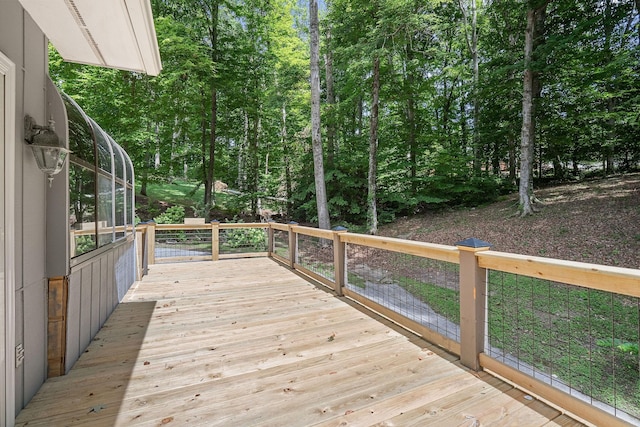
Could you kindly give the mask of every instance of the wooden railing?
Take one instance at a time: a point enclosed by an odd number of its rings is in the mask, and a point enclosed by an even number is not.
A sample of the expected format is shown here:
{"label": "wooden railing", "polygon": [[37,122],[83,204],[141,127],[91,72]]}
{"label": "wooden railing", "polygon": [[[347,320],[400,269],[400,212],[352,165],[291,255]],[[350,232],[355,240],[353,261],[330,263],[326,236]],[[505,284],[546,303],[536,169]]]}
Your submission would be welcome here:
{"label": "wooden railing", "polygon": [[[614,404],[597,402],[600,396],[589,395],[574,387],[570,380],[555,378],[553,372],[541,374],[536,364],[518,360],[517,349],[506,344],[501,348],[494,348],[494,338],[490,335],[495,310],[506,310],[496,315],[507,316],[510,309],[492,301],[497,291],[489,278],[496,274],[508,275],[516,281],[532,280],[531,289],[547,286],[549,302],[541,304],[552,305],[557,285],[566,293],[580,292],[580,299],[591,298],[589,292],[600,292],[623,300],[622,304],[636,306],[636,318],[618,321],[636,322],[636,329],[640,330],[637,315],[640,310],[640,270],[504,253],[490,250],[488,244],[472,238],[451,246],[351,233],[344,229],[323,230],[291,224],[263,223],[243,223],[225,224],[213,222],[209,224],[142,224],[137,226],[139,272],[145,272],[145,266],[155,264],[156,233],[160,230],[205,230],[210,233],[211,253],[201,257],[186,257],[190,260],[200,259],[217,260],[225,256],[220,236],[225,230],[260,229],[264,231],[265,251],[258,253],[269,257],[330,288],[336,295],[348,297],[422,336],[426,339],[460,356],[461,363],[473,370],[488,370],[539,396],[589,423],[612,426],[638,424],[640,408],[619,407],[614,398]],[[443,271],[456,280],[445,279],[437,287],[445,290],[457,312],[444,320],[453,333],[438,331],[420,317],[389,304],[385,297],[373,297],[362,290],[372,286],[384,293],[390,290],[431,312],[431,307],[443,296],[425,297],[419,295],[422,285],[441,276]],[[640,385],[640,377],[615,378],[614,381],[633,383],[618,385],[637,390]],[[515,302],[509,300],[509,304],[528,304],[533,308],[538,303],[525,295]],[[632,352],[637,352],[639,336],[635,335],[630,343]],[[557,314],[548,309],[548,324],[555,322]],[[163,262],[184,261],[185,257],[164,258]],[[511,289],[520,285],[505,282],[500,286]],[[426,280],[418,278],[424,270],[429,270]],[[256,256],[255,250],[250,252],[233,256]],[[571,321],[572,307],[563,321]],[[610,338],[613,348],[618,339],[611,334]],[[636,371],[640,363],[640,356],[635,355]],[[546,334],[556,333],[550,324]],[[534,341],[546,345],[543,339],[534,337]],[[379,278],[390,270],[390,278]],[[423,261],[431,263],[426,267],[421,267]],[[615,347],[609,357],[616,357]],[[532,333],[523,326],[523,333]],[[535,314],[542,310],[536,306]]]}

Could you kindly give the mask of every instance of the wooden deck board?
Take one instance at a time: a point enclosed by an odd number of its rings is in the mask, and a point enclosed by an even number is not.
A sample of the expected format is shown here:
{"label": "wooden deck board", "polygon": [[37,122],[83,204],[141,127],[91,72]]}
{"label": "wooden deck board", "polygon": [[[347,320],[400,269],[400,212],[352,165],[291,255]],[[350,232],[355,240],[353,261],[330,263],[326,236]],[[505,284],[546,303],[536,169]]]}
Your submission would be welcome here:
{"label": "wooden deck board", "polygon": [[476,421],[482,425],[573,426],[582,425],[488,374],[471,372],[462,367],[455,357],[364,313],[346,302],[310,284],[286,268],[264,258],[150,266],[150,274],[132,288],[68,375],[48,380],[17,419],[17,426],[121,426],[138,425],[275,426],[472,425]]}

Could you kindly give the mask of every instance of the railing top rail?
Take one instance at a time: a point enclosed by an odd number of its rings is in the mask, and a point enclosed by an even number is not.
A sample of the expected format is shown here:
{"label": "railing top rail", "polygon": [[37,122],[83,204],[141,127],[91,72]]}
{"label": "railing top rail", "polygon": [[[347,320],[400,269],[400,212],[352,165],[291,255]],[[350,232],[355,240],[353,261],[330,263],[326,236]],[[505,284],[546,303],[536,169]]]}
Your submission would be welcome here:
{"label": "railing top rail", "polygon": [[430,243],[406,240],[396,238],[356,234],[347,232],[340,235],[340,239],[344,242],[392,251],[454,263],[459,263],[459,251],[457,247]]}
{"label": "railing top rail", "polygon": [[255,222],[257,223],[220,223],[219,225],[220,229],[246,228],[269,228],[269,223]]}
{"label": "railing top rail", "polygon": [[288,231],[289,229],[289,225],[280,223],[270,222],[269,225],[270,228],[283,231]]}
{"label": "railing top rail", "polygon": [[476,253],[479,267],[484,268],[573,285],[636,297],[640,297],[640,270],[548,258],[522,255],[492,251],[485,251]]}
{"label": "railing top rail", "polygon": [[211,226],[210,222],[206,224],[155,224],[156,230],[210,230],[212,226]]}
{"label": "railing top rail", "polygon": [[329,230],[321,229],[310,227],[295,225],[291,227],[294,232],[297,233],[314,237],[329,239],[333,239],[333,231]]}
{"label": "railing top rail", "polygon": [[[215,223],[206,223],[202,224],[155,224],[155,230],[210,230]],[[245,228],[268,228],[271,226],[267,223],[217,223],[220,229]],[[145,225],[145,227],[149,225]]]}

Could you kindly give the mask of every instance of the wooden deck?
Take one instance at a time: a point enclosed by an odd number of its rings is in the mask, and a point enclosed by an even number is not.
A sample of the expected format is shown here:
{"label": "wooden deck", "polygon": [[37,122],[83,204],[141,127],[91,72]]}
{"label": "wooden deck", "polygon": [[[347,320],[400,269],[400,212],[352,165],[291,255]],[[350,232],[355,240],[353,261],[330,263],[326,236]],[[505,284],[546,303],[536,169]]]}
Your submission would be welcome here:
{"label": "wooden deck", "polygon": [[218,426],[507,426],[582,426],[567,416],[486,373],[475,374],[462,367],[454,357],[380,319],[373,318],[348,301],[336,298],[266,257],[213,262],[153,265],[145,279],[134,285],[68,375],[48,380],[17,419],[17,426],[59,426],[80,425],[103,426],[174,426],[195,425]]}

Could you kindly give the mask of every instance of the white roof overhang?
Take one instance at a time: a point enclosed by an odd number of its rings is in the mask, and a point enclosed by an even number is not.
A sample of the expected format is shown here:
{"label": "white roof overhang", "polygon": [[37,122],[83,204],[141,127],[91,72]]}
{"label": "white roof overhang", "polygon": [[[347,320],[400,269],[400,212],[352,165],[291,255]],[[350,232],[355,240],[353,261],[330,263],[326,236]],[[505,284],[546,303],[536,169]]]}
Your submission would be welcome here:
{"label": "white roof overhang", "polygon": [[18,0],[49,39],[64,59],[68,61],[140,72],[155,76],[159,74],[162,68],[153,19],[150,0]]}

